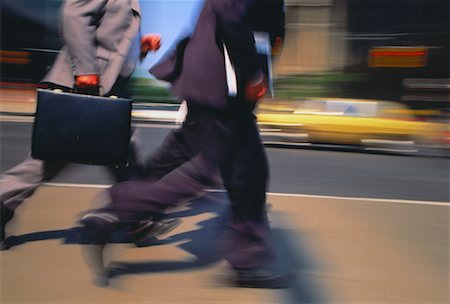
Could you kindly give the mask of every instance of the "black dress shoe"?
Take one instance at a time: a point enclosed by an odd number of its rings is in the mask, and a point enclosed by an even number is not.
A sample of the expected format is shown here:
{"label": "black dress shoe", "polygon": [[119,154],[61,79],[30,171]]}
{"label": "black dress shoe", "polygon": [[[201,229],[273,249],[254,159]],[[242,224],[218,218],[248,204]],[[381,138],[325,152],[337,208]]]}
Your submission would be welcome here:
{"label": "black dress shoe", "polygon": [[149,220],[138,225],[135,229],[130,232],[130,235],[134,242],[137,246],[152,237],[161,235],[167,233],[171,231],[181,224],[181,220],[177,219],[167,218],[169,219]]}
{"label": "black dress shoe", "polygon": [[12,219],[14,215],[14,211],[7,208],[3,206],[1,206],[0,223],[0,236],[1,240],[0,241],[3,242],[5,238],[6,234],[5,229],[6,224]]}
{"label": "black dress shoe", "polygon": [[242,269],[235,269],[235,275],[232,279],[233,285],[237,287],[254,288],[263,288],[274,289],[289,288],[295,283],[296,279],[296,275],[293,273],[281,273],[270,270],[259,268],[244,268]]}
{"label": "black dress shoe", "polygon": [[80,242],[84,244],[104,244],[109,242],[111,236],[117,228],[117,220],[113,215],[106,213],[96,212],[92,212],[85,215],[80,221],[84,228],[80,236]]}

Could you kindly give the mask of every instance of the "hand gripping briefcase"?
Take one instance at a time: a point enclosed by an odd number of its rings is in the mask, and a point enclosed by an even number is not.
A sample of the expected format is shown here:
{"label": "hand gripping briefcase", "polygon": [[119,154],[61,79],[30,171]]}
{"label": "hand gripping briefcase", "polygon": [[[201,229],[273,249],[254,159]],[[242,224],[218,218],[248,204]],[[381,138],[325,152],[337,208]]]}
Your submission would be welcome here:
{"label": "hand gripping briefcase", "polygon": [[45,160],[51,160],[98,165],[121,165],[126,164],[129,150],[131,115],[132,101],[128,99],[103,97],[51,91],[39,89],[37,93],[37,106],[33,128],[31,153],[33,158]]}

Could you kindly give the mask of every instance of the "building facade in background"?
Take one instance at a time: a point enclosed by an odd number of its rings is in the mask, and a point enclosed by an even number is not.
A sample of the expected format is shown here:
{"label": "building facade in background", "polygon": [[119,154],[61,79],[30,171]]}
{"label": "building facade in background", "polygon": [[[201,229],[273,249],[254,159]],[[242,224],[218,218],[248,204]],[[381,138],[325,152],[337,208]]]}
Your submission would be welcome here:
{"label": "building facade in background", "polygon": [[349,87],[351,97],[360,98],[371,98],[400,101],[413,108],[438,108],[448,112],[450,101],[449,59],[450,27],[450,20],[447,15],[450,10],[450,1],[446,0],[286,0],[286,40],[281,56],[276,65],[275,71],[277,76],[338,72],[345,73],[356,73],[364,76],[364,80]]}
{"label": "building facade in background", "polygon": [[[446,0],[286,0],[286,30],[285,43],[280,55],[274,66],[274,74],[278,77],[289,77],[293,75],[312,75],[332,73],[355,74],[362,75],[361,81],[349,83],[345,88],[346,97],[383,99],[401,101],[413,108],[431,108],[448,109],[450,102],[449,60],[450,22],[450,1]],[[1,22],[0,79],[2,83],[37,83],[47,71],[62,44],[59,34],[58,13],[62,0],[1,0],[0,4]],[[172,1],[156,0],[142,0],[143,13],[147,16],[143,23],[143,30],[161,32],[164,38],[164,48],[169,47],[183,29],[192,23],[193,13],[200,4],[201,0]],[[159,53],[147,59],[141,67],[139,77],[149,77],[147,70],[159,57]]]}

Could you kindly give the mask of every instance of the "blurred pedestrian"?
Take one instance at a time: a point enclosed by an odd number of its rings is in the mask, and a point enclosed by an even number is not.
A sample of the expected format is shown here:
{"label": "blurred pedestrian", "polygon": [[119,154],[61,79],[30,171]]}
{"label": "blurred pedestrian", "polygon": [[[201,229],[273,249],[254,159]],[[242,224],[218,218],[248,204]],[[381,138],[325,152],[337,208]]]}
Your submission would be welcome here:
{"label": "blurred pedestrian", "polygon": [[[162,41],[158,35],[149,34],[144,36],[140,34],[141,12],[138,0],[113,1],[109,0],[65,0],[62,5],[61,17],[62,25],[62,33],[65,44],[56,59],[52,67],[43,80],[51,89],[59,89],[69,92],[110,96],[128,97],[127,84],[138,61],[146,56],[148,51],[158,50]],[[5,237],[5,225],[12,219],[15,209],[41,185],[56,176],[67,164],[63,162],[43,161],[29,157],[21,163],[4,173],[0,181],[1,215],[1,242]],[[126,180],[138,170],[138,154],[135,134],[131,138],[129,166],[117,168],[109,168],[117,181]]]}
{"label": "blurred pedestrian", "polygon": [[[153,67],[150,71],[158,78],[170,82],[172,93],[181,100],[186,100],[188,109],[187,116],[181,127],[171,132],[148,162],[148,176],[144,179],[122,182],[114,185],[104,193],[107,200],[105,207],[89,212],[81,219],[89,243],[100,245],[92,247],[98,252],[91,252],[90,263],[95,276],[107,278],[102,254],[114,231],[124,223],[131,223],[150,216],[161,218],[168,207],[177,205],[204,192],[205,185],[211,182],[215,172],[219,171],[231,203],[231,215],[226,234],[227,249],[224,256],[234,271],[234,282],[237,286],[271,288],[286,287],[291,277],[268,269],[275,259],[266,212],[266,194],[268,175],[268,164],[253,112],[257,102],[267,91],[266,78],[260,67],[254,41],[251,12],[257,15],[263,11],[258,0],[205,0],[194,33],[189,37],[181,40],[176,49]],[[284,26],[283,1],[263,0],[269,4],[278,3],[281,14],[265,14],[267,26]],[[278,22],[272,22],[271,16],[283,16]],[[267,28],[265,32],[282,33],[278,28],[274,30]]]}

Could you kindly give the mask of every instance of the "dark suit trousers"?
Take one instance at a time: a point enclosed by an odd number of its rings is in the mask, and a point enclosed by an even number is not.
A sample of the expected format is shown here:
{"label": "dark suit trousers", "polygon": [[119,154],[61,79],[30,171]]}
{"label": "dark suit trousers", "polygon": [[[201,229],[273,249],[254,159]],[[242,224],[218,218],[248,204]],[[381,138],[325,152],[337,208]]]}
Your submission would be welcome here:
{"label": "dark suit trousers", "polygon": [[203,194],[206,187],[214,182],[214,177],[219,171],[231,202],[231,215],[226,231],[225,257],[233,267],[258,267],[274,261],[274,256],[270,238],[270,230],[267,219],[265,205],[268,170],[267,158],[259,134],[255,118],[249,106],[233,106],[229,112],[223,113],[189,106],[189,113],[182,126],[168,135],[159,149],[148,161],[148,174],[146,179],[122,182],[111,187],[108,191],[111,200],[108,206],[101,210],[113,213],[122,221],[136,221],[152,215],[163,213],[168,207],[174,206]]}

